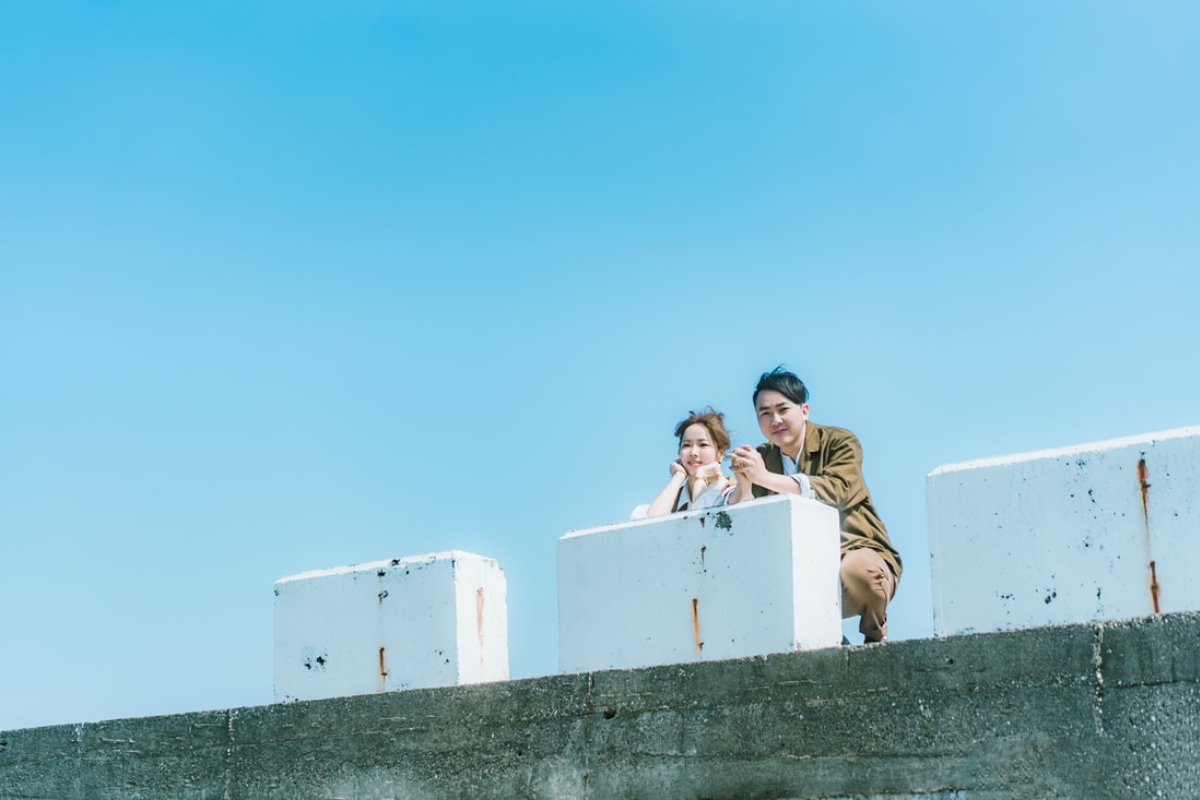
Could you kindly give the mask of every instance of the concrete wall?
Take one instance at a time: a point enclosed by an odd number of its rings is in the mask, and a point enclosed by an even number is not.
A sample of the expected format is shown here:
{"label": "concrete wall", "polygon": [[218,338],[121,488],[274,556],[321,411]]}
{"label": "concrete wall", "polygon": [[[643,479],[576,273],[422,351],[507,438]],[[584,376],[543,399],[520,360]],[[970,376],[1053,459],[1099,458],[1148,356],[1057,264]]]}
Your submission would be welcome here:
{"label": "concrete wall", "polygon": [[730,658],[838,645],[841,641],[840,537],[838,512],[833,507],[793,495],[781,495],[735,505],[577,531],[560,538],[557,548],[560,670],[564,672],[633,667]]}
{"label": "concrete wall", "polygon": [[274,681],[276,702],[305,700],[508,679],[506,582],[497,561],[462,551],[450,551],[314,571],[284,578],[275,583],[274,636]]}
{"label": "concrete wall", "polygon": [[1200,426],[1129,438],[940,467],[927,477],[927,499],[935,632],[940,635],[1130,617],[1154,613],[1200,609]]}
{"label": "concrete wall", "polygon": [[0,797],[77,799],[352,798],[783,798],[912,796],[938,798],[1195,798],[1200,791],[1200,614],[1186,613],[1118,623],[1096,623],[631,670],[593,673],[0,733]]}

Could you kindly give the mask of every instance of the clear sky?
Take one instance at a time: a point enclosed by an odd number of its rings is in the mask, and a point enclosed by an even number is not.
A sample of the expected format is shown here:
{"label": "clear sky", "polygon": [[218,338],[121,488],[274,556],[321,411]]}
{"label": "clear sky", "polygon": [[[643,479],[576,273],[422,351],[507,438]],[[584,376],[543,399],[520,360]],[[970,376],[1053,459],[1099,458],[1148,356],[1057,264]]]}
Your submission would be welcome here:
{"label": "clear sky", "polygon": [[761,443],[749,396],[759,373],[785,363],[811,386],[813,420],[854,429],[865,447],[865,477],[907,567],[890,615],[893,639],[932,635],[924,475],[941,464],[1199,424],[1200,6],[1193,2],[1128,3],[788,2],[72,2],[0,4],[0,729],[267,703],[272,699],[272,582],[306,570],[454,548],[498,558],[507,573],[513,677],[557,671],[555,541],[568,530],[620,521],[665,484],[675,422],[706,403],[726,412],[736,443]]}

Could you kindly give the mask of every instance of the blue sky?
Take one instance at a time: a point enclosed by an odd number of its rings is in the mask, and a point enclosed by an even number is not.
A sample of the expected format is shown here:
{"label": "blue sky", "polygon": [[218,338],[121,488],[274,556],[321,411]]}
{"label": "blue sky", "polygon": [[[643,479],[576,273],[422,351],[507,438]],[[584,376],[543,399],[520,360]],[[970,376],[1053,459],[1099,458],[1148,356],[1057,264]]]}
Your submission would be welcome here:
{"label": "blue sky", "polygon": [[497,557],[508,575],[511,673],[518,678],[557,670],[554,541],[568,530],[619,521],[662,488],[674,450],[673,423],[706,403],[726,412],[736,442],[760,443],[749,397],[758,374],[784,362],[810,383],[814,420],[853,429],[864,443],[866,479],[907,567],[891,612],[893,639],[932,635],[923,476],[940,464],[1196,424],[1200,224],[1200,12],[1194,4],[1054,3],[383,3],[7,3],[0,6],[0,601],[0,729],[271,702],[272,581],[298,571],[455,548]]}

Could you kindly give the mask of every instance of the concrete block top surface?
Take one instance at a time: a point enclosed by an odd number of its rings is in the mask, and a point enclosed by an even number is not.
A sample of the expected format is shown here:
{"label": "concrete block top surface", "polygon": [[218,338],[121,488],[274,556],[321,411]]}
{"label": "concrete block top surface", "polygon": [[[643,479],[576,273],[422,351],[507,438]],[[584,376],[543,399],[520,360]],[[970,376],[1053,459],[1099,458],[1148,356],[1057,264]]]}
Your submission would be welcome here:
{"label": "concrete block top surface", "polygon": [[329,568],[312,570],[281,578],[276,581],[276,585],[297,581],[317,578],[341,576],[356,573],[376,573],[381,570],[387,570],[429,564],[440,561],[470,560],[487,563],[499,567],[496,560],[465,551],[451,550],[420,555],[366,562]]}
{"label": "concrete block top surface", "polygon": [[933,478],[952,473],[990,467],[1000,467],[1039,460],[1068,458],[1086,454],[1096,454],[1119,449],[1175,439],[1184,439],[1200,437],[1200,426],[1191,426],[1182,428],[1118,438],[1103,440],[1096,442],[1015,454],[985,458],[939,466],[929,473],[928,477]]}
{"label": "concrete block top surface", "polygon": [[829,505],[813,499],[803,498],[798,495],[778,494],[762,498],[758,498],[733,505],[718,506],[674,513],[653,517],[621,521],[613,523],[570,531],[560,537],[560,541],[607,532],[656,526],[668,520],[707,518],[722,519],[721,515],[727,515],[742,509],[780,504],[807,506],[819,514],[832,509]]}

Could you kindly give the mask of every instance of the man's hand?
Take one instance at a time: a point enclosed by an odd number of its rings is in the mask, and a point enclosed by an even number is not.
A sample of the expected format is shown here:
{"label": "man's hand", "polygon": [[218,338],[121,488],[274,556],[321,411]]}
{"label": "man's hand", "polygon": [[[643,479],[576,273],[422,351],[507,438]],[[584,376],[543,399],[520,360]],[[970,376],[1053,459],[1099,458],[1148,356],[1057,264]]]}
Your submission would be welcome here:
{"label": "man's hand", "polygon": [[[747,478],[745,469],[738,470],[734,468],[734,477],[736,481],[736,485],[734,490],[728,498],[729,504],[735,504],[744,501],[753,499],[753,483]],[[731,468],[733,464],[732,455],[731,457]]]}
{"label": "man's hand", "polygon": [[754,448],[748,445],[742,445],[733,450],[730,456],[731,468],[738,480],[761,485],[761,479],[768,473],[760,453]]}

